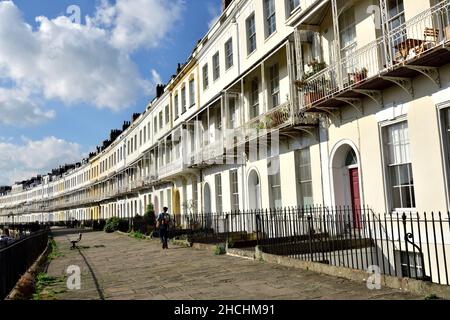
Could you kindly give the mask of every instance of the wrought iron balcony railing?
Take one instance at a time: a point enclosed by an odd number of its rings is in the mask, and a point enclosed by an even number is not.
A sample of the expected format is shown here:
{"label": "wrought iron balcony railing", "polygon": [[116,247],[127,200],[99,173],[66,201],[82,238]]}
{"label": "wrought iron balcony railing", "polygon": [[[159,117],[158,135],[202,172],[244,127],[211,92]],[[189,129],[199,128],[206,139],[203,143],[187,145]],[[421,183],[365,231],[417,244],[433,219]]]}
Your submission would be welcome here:
{"label": "wrought iron balcony railing", "polygon": [[388,32],[387,36],[383,36],[343,58],[339,61],[325,68],[306,80],[296,82],[300,95],[301,106],[307,108],[316,103],[329,98],[334,95],[362,83],[383,73],[422,57],[432,50],[442,45],[450,40],[450,22],[449,15],[450,5],[449,1],[444,1],[421,13],[400,26]]}

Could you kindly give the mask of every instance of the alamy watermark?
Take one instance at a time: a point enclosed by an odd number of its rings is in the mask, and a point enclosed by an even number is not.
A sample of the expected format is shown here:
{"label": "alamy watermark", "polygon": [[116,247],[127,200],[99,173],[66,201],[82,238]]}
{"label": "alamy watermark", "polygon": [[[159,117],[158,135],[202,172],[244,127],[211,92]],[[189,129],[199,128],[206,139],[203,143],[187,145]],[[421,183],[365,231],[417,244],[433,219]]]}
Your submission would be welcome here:
{"label": "alamy watermark", "polygon": [[72,291],[75,290],[81,290],[81,270],[79,266],[75,265],[71,265],[67,268],[66,272],[68,276],[66,283],[67,289]]}
{"label": "alamy watermark", "polygon": [[381,288],[381,270],[379,266],[375,265],[372,265],[368,267],[367,271],[370,275],[366,281],[367,287],[370,290],[380,290]]}

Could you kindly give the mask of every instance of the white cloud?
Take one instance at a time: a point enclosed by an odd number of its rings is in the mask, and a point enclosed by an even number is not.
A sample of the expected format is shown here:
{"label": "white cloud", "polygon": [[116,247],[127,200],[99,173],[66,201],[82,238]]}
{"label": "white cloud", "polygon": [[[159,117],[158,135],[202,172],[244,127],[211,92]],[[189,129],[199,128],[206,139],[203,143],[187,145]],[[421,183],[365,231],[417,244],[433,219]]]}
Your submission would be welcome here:
{"label": "white cloud", "polygon": [[217,6],[217,4],[213,2],[209,2],[207,7],[209,15],[210,15],[210,19],[208,23],[208,28],[211,28],[218,20],[219,19],[222,12],[221,11],[221,6]]}
{"label": "white cloud", "polygon": [[[68,17],[62,16],[52,19],[45,17],[37,17],[38,26],[35,30],[25,22],[20,11],[12,1],[0,1],[0,65],[1,77],[14,84],[8,91],[25,92],[25,88],[48,100],[56,99],[66,104],[84,103],[100,108],[107,108],[117,111],[133,105],[138,98],[151,92],[153,86],[152,79],[148,80],[142,78],[135,63],[131,59],[129,54],[139,48],[149,48],[157,46],[172,28],[179,17],[184,2],[180,0],[167,2],[163,0],[117,0],[113,6],[107,0],[101,0],[93,17],[86,17],[86,25],[72,23]],[[5,88],[0,96],[5,106],[0,106],[0,118],[5,116],[13,119],[12,115],[29,111],[36,116],[36,122],[54,117],[53,111],[44,111],[26,94],[20,95],[20,99],[6,99],[7,93]],[[22,124],[30,124],[25,118]],[[8,120],[2,123],[13,123]]]}
{"label": "white cloud", "polygon": [[101,21],[112,26],[112,36],[111,41],[115,47],[127,52],[131,52],[139,48],[152,48],[157,47],[175,25],[179,19],[185,1],[177,0],[166,1],[162,0],[117,0],[113,7],[104,0],[98,11],[98,16],[102,17]]}
{"label": "white cloud", "polygon": [[154,69],[151,70],[152,84],[154,85],[163,84],[162,79],[158,72]]}
{"label": "white cloud", "polygon": [[0,124],[24,126],[39,124],[54,118],[55,114],[54,110],[43,110],[41,106],[31,97],[30,93],[25,90],[13,89],[5,89],[0,87]]}
{"label": "white cloud", "polygon": [[45,174],[54,168],[59,167],[60,164],[79,162],[82,157],[81,145],[75,143],[71,143],[61,139],[53,137],[47,137],[41,140],[34,141],[23,137],[21,143],[13,143],[10,141],[3,142],[0,138],[0,185],[10,185],[17,181],[28,179],[39,174]]}

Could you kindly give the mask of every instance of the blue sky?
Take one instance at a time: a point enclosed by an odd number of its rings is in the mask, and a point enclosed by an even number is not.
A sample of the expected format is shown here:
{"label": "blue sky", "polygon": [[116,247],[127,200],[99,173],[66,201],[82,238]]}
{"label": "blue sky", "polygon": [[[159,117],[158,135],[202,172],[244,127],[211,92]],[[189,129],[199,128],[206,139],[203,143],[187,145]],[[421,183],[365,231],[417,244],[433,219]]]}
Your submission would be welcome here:
{"label": "blue sky", "polygon": [[[130,119],[133,112],[142,112],[154,95],[154,87],[160,77],[165,84],[175,72],[177,63],[183,62],[188,58],[196,43],[208,30],[208,25],[220,12],[220,0],[38,0],[16,0],[10,1],[0,0],[0,185],[24,179],[30,175],[42,173],[61,163],[81,159],[81,153],[87,153],[108,136],[109,130],[121,127],[123,121]],[[73,16],[66,9],[73,5],[78,6],[81,14],[81,29],[71,25],[75,21],[69,21]],[[35,162],[29,158],[36,157],[36,153],[40,154]]]}

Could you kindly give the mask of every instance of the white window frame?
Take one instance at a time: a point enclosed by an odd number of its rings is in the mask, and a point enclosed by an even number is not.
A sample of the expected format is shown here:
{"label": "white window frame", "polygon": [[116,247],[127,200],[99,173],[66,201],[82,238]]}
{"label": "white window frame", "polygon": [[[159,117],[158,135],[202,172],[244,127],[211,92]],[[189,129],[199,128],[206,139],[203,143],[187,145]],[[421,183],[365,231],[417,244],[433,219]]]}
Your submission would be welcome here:
{"label": "white window frame", "polygon": [[[254,11],[246,20],[247,50],[247,54],[250,55],[257,50],[257,46],[256,25],[256,19]],[[250,24],[251,20],[254,23]]]}
{"label": "white window frame", "polygon": [[437,104],[436,109],[437,107],[438,125],[440,134],[439,135],[440,139],[441,151],[441,156],[444,175],[445,186],[446,194],[446,199],[447,207],[450,208],[450,137],[448,138],[444,136],[445,125],[444,112],[450,112],[450,100],[445,102]]}
{"label": "white window frame", "polygon": [[[407,212],[412,213],[416,211],[416,207],[408,208],[395,208],[393,204],[392,193],[392,187],[391,182],[390,173],[388,169],[387,159],[388,155],[387,147],[385,144],[385,132],[389,126],[397,125],[404,122],[408,123],[406,115],[391,121],[386,121],[379,124],[379,134],[381,146],[381,152],[384,181],[386,200],[386,207],[389,212]],[[417,203],[415,193],[414,194],[414,201],[416,205]],[[411,162],[411,172],[412,170],[412,160]],[[409,125],[408,128],[409,131]],[[414,189],[414,183],[413,186]]]}
{"label": "white window frame", "polygon": [[189,82],[189,97],[190,107],[192,107],[196,104],[195,101],[195,79],[191,79]]}
{"label": "white window frame", "polygon": [[213,56],[212,58],[213,72],[213,81],[217,81],[220,77],[220,54],[218,50]]}
{"label": "white window frame", "polygon": [[[232,211],[238,211],[240,207],[239,190],[239,182],[238,171],[239,170],[235,169],[234,170],[230,170],[230,182],[231,208]],[[235,176],[235,181],[234,179]]]}
{"label": "white window frame", "polygon": [[[277,31],[276,10],[276,1],[274,0],[263,0],[264,23],[265,29],[265,37],[266,39],[273,35]],[[274,9],[271,12],[270,9]]]}
{"label": "white window frame", "polygon": [[224,47],[225,57],[225,66],[226,70],[229,70],[234,64],[233,45],[233,38],[231,38],[225,43]]}
{"label": "white window frame", "polygon": [[203,90],[207,90],[209,87],[209,76],[208,63],[207,63],[203,66],[202,70],[203,82]]}

